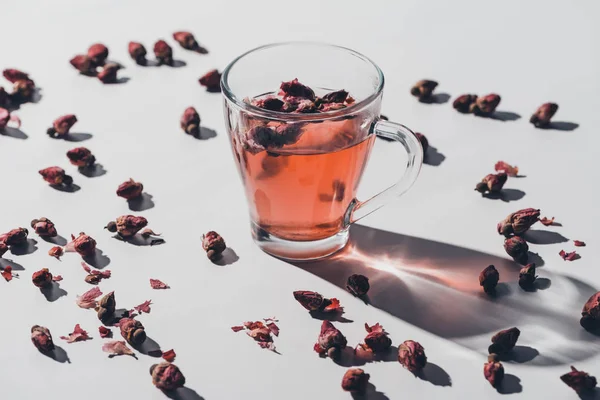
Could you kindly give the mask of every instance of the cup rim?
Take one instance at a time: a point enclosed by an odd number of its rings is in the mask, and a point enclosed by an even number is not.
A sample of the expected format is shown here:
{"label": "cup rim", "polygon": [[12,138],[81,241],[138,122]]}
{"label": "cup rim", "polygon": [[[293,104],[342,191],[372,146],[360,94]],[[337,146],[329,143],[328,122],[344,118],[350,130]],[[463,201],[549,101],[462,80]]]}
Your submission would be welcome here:
{"label": "cup rim", "polygon": [[[227,65],[222,74],[220,83],[223,95],[234,104],[250,113],[273,120],[300,120],[304,121],[309,120],[327,120],[344,116],[355,113],[369,106],[375,99],[379,97],[383,90],[385,81],[383,72],[371,59],[358,52],[346,47],[323,42],[309,41],[287,41],[267,44],[249,50],[237,57]],[[369,63],[377,73],[379,81],[377,86],[373,93],[363,99],[343,109],[316,113],[297,114],[266,110],[245,102],[234,94],[228,83],[228,77],[231,70],[235,65],[239,61],[246,56],[261,50],[281,46],[288,46],[290,45],[307,45],[327,47],[344,50],[358,58]]]}

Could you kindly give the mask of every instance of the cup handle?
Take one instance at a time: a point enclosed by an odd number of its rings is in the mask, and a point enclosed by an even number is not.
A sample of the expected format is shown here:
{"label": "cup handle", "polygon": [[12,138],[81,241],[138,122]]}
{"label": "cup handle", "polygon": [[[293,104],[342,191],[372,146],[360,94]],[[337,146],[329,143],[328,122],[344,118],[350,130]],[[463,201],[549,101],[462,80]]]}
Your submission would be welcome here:
{"label": "cup handle", "polygon": [[423,162],[423,150],[420,142],[414,133],[406,127],[400,124],[383,120],[378,120],[372,125],[372,130],[376,135],[386,139],[398,141],[403,145],[408,157],[405,173],[397,183],[365,201],[361,201],[354,199],[348,208],[346,221],[351,224],[359,220],[382,207],[394,198],[399,196],[406,192],[413,184],[418,176]]}

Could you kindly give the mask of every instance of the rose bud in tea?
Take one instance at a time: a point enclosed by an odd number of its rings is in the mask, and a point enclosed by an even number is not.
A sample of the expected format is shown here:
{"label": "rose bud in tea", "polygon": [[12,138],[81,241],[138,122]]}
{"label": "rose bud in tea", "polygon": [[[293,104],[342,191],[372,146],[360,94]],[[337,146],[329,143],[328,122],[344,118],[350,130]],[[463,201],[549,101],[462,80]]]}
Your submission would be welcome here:
{"label": "rose bud in tea", "polygon": [[142,195],[143,189],[143,184],[139,182],[135,182],[131,177],[130,180],[123,183],[119,186],[116,193],[120,197],[130,200],[138,198]]}
{"label": "rose bud in tea", "polygon": [[480,272],[479,279],[480,285],[486,293],[490,294],[494,293],[499,280],[499,273],[497,269],[496,269],[494,265],[490,265]]}
{"label": "rose bud in tea", "polygon": [[198,113],[194,107],[188,107],[184,112],[180,120],[181,129],[188,134],[197,137],[200,135],[200,124],[201,120]]}
{"label": "rose bud in tea", "polygon": [[53,126],[47,129],[47,134],[52,137],[56,138],[63,137],[67,136],[72,126],[78,121],[76,116],[72,114],[67,114],[69,115],[64,115],[58,118],[53,122]]}
{"label": "rose bud in tea", "polygon": [[507,180],[507,175],[504,173],[500,173],[498,174],[489,174],[482,179],[482,181],[477,184],[475,190],[481,193],[495,193],[493,194],[499,193],[502,189],[504,185]]}
{"label": "rose bud in tea", "polygon": [[504,248],[508,255],[521,264],[526,265],[528,258],[528,252],[529,248],[527,242],[522,238],[518,236],[512,236],[514,237],[507,238],[504,243]]}
{"label": "rose bud in tea", "polygon": [[107,47],[101,43],[97,43],[90,46],[88,50],[87,55],[90,59],[94,65],[99,66],[104,65],[108,57],[109,51]]}
{"label": "rose bud in tea", "polygon": [[57,237],[57,232],[54,223],[47,218],[43,217],[39,219],[35,219],[31,221],[31,226],[38,235],[42,237]]}
{"label": "rose bud in tea", "polygon": [[582,394],[595,388],[597,384],[596,378],[583,371],[579,371],[571,365],[571,372],[565,374],[560,377],[563,382],[578,393],[578,394]]}
{"label": "rose bud in tea", "polygon": [[412,87],[410,93],[421,101],[425,101],[430,99],[434,90],[438,84],[436,81],[428,80],[420,80]]}
{"label": "rose bud in tea", "polygon": [[366,390],[369,381],[370,375],[364,372],[364,370],[357,368],[353,368],[348,370],[347,370],[343,377],[341,386],[344,391],[355,393],[364,393]]}
{"label": "rose bud in tea", "polygon": [[508,237],[512,235],[520,235],[524,233],[534,224],[539,220],[540,210],[532,208],[526,208],[510,214],[502,221],[497,226],[498,233]]}
{"label": "rose bud in tea", "polygon": [[150,369],[150,373],[152,377],[152,383],[159,389],[165,391],[172,391],[184,386],[185,384],[185,378],[177,366],[168,362],[161,362],[161,363],[152,365]]}
{"label": "rose bud in tea", "polygon": [[220,84],[221,74],[217,69],[213,69],[208,72],[199,78],[199,83],[206,88],[208,92],[221,92]]}
{"label": "rose bud in tea", "polygon": [[4,234],[0,235],[0,242],[5,244],[8,246],[19,246],[23,245],[27,243],[28,230],[25,228],[15,228]]}
{"label": "rose bud in tea", "polygon": [[559,107],[556,103],[545,103],[538,108],[535,113],[531,116],[530,121],[535,127],[541,128],[548,127],[550,124],[551,119],[557,111]]}
{"label": "rose bud in tea", "polygon": [[146,339],[146,335],[144,327],[142,323],[132,318],[123,318],[119,323],[121,334],[124,339],[130,344],[134,347],[140,346]]}
{"label": "rose bud in tea", "polygon": [[491,354],[505,354],[511,351],[515,346],[520,334],[520,330],[515,327],[509,329],[503,330],[495,334],[491,340],[493,344],[489,346],[488,351]]}
{"label": "rose bud in tea", "polygon": [[347,282],[346,287],[349,292],[356,296],[365,296],[370,288],[369,280],[366,276],[358,274],[354,274],[349,276]]}
{"label": "rose bud in tea", "polygon": [[148,224],[147,218],[142,217],[138,217],[131,215],[124,215],[117,218],[116,222],[114,221],[109,222],[105,228],[111,232],[116,232],[123,238],[131,238],[138,232]]}
{"label": "rose bud in tea", "polygon": [[588,299],[583,308],[582,313],[582,317],[580,321],[581,326],[588,330],[594,330],[600,328],[600,292],[597,292]]}
{"label": "rose bud in tea", "polygon": [[40,352],[44,353],[48,353],[54,350],[55,348],[52,337],[50,332],[47,328],[38,325],[34,325],[31,329],[31,340],[34,345]]}
{"label": "rose bud in tea", "polygon": [[68,158],[72,165],[82,168],[92,167],[95,163],[96,160],[94,155],[92,154],[90,150],[85,147],[78,147],[68,151],[66,154]]}
{"label": "rose bud in tea", "polygon": [[498,360],[496,354],[491,354],[488,358],[488,362],[484,364],[484,376],[487,381],[495,388],[499,386],[504,378],[504,368],[502,364]]}
{"label": "rose bud in tea", "polygon": [[405,340],[400,346],[398,350],[398,360],[405,368],[414,373],[421,371],[427,364],[427,358],[425,354],[424,349],[418,342],[411,340]]}
{"label": "rose bud in tea", "polygon": [[214,231],[210,231],[202,236],[202,245],[203,249],[207,252],[207,257],[213,261],[221,257],[222,253],[226,250],[226,245],[224,240],[219,234]]}
{"label": "rose bud in tea", "polygon": [[341,351],[347,346],[347,340],[341,332],[329,321],[323,321],[317,342],[314,346],[314,350],[321,356],[324,357],[328,356],[333,359],[337,359],[341,355]]}
{"label": "rose bud in tea", "polygon": [[472,112],[472,106],[477,99],[477,95],[469,94],[464,94],[455,99],[453,103],[453,108],[462,113],[468,113]]}
{"label": "rose bud in tea", "polygon": [[173,55],[172,48],[163,40],[158,40],[155,44],[153,49],[159,65],[164,64],[169,65],[169,66],[173,65]]}
{"label": "rose bud in tea", "polygon": [[144,46],[140,43],[131,41],[128,45],[128,51],[130,55],[135,61],[138,65],[145,65],[148,63],[146,58],[147,52]]}
{"label": "rose bud in tea", "polygon": [[534,283],[537,278],[535,264],[531,262],[521,269],[519,275],[519,285],[522,289],[526,290],[530,290],[534,288]]}
{"label": "rose bud in tea", "polygon": [[70,64],[82,74],[90,76],[96,76],[96,67],[91,58],[86,55],[78,55],[70,60]]}

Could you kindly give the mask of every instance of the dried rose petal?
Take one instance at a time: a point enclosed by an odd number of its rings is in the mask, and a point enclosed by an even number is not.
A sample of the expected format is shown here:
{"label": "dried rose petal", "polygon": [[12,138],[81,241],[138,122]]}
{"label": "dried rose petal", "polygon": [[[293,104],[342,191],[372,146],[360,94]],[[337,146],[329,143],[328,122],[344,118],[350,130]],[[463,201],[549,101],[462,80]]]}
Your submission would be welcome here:
{"label": "dried rose petal", "polygon": [[579,247],[585,247],[586,245],[586,243],[582,241],[577,240],[573,240],[574,246]]}
{"label": "dried rose petal", "polygon": [[162,357],[165,361],[170,362],[172,363],[175,359],[176,358],[176,354],[174,350],[172,349],[171,349],[164,352],[162,352]]}
{"label": "dried rose petal", "polygon": [[53,276],[52,280],[55,282],[62,281],[63,279],[64,278],[60,275],[55,275],[57,276]]}
{"label": "dried rose petal", "polygon": [[103,326],[101,326],[97,329],[99,329],[99,334],[101,338],[107,338],[112,337],[112,332],[110,329]]}
{"label": "dried rose petal", "polygon": [[518,167],[514,167],[507,163],[503,161],[498,161],[495,165],[495,170],[498,172],[503,172],[507,174],[508,176],[515,177],[518,175],[519,169]]}
{"label": "dried rose petal", "polygon": [[163,40],[158,40],[154,45],[153,50],[159,64],[173,65],[173,55],[172,48]]}
{"label": "dried rose petal", "polygon": [[4,243],[9,246],[21,246],[27,243],[28,230],[25,228],[16,228],[4,234],[0,235],[0,242]]}
{"label": "dried rose petal", "polygon": [[294,298],[306,309],[310,311],[331,312],[337,312],[342,311],[339,301],[335,298],[328,299],[316,292],[308,291],[301,291],[303,290],[293,292]]}
{"label": "dried rose petal", "polygon": [[84,341],[90,339],[87,332],[81,328],[79,324],[76,324],[72,333],[69,334],[69,336],[61,336],[60,338],[67,341],[69,343],[71,343],[79,341]]}
{"label": "dried rose petal", "polygon": [[48,353],[54,350],[55,348],[50,331],[46,327],[35,325],[31,329],[31,340],[34,345],[40,352],[44,353]]}
{"label": "dried rose petal", "polygon": [[130,344],[135,347],[141,345],[146,339],[146,335],[144,327],[142,323],[132,318],[122,318],[119,325],[122,337]]}
{"label": "dried rose petal", "polygon": [[13,277],[19,275],[13,274],[12,269],[13,268],[9,265],[3,268],[0,274],[2,275],[2,276],[7,282],[12,280]]}
{"label": "dried rose petal", "polygon": [[392,341],[389,337],[388,334],[378,322],[375,326],[370,326],[365,323],[365,328],[368,333],[364,340],[365,341],[365,345],[375,353],[388,351],[392,345]]}
{"label": "dried rose petal", "polygon": [[513,349],[520,335],[520,331],[518,328],[514,327],[509,329],[503,330],[495,334],[491,339],[492,343],[488,349],[489,354],[503,354],[507,353]]}
{"label": "dried rose petal", "polygon": [[95,66],[92,60],[86,55],[78,55],[70,60],[70,64],[80,72],[81,74],[91,76],[95,76],[96,74]]}
{"label": "dried rose petal", "polygon": [[427,358],[425,354],[423,346],[419,343],[415,341],[411,340],[405,340],[400,346],[398,350],[398,360],[405,368],[414,373],[415,373],[421,370],[426,366],[427,362]]}
{"label": "dried rose petal", "polygon": [[58,258],[56,259],[60,260],[60,258],[64,253],[64,251],[62,247],[58,246],[54,246],[49,250],[48,254],[53,257]]}
{"label": "dried rose petal", "polygon": [[274,324],[270,327],[265,325],[262,321],[249,321],[245,322],[243,326],[235,326],[231,328],[234,332],[238,332],[245,329],[248,336],[252,337],[257,343],[260,347],[268,349],[272,351],[276,351],[271,334],[274,330],[275,331],[279,332],[278,327]]}
{"label": "dried rose petal", "polygon": [[150,284],[153,289],[169,289],[170,287],[168,285],[157,279],[152,279],[151,277],[150,282]]}
{"label": "dried rose petal", "polygon": [[281,93],[284,98],[293,97],[297,97],[314,101],[316,98],[314,91],[310,88],[300,83],[296,77],[294,80],[287,82],[282,82],[280,87]]}
{"label": "dried rose petal", "polygon": [[238,332],[245,329],[245,327],[243,326],[234,326],[230,328],[235,332]]}
{"label": "dried rose petal", "polygon": [[560,256],[566,261],[572,261],[580,258],[580,256],[576,251],[570,252],[568,253],[563,250],[562,249],[559,253]]}
{"label": "dried rose petal", "polygon": [[535,113],[531,116],[530,121],[535,127],[541,128],[546,127],[550,125],[550,121],[551,119],[557,111],[559,107],[556,103],[545,103],[538,108]]}
{"label": "dried rose petal", "polygon": [[91,237],[82,232],[76,237],[71,234],[71,241],[65,246],[64,250],[67,252],[74,251],[81,255],[82,257],[86,257],[94,255],[96,250],[96,241]]}
{"label": "dried rose petal", "polygon": [[57,232],[54,223],[47,218],[43,217],[42,218],[31,220],[31,226],[38,235],[42,237],[57,237]]}
{"label": "dried rose petal", "polygon": [[474,103],[470,104],[470,112],[472,112],[476,115],[483,116],[488,116],[492,115],[499,104],[501,100],[500,96],[496,94],[490,94],[485,96],[477,98]]}
{"label": "dried rose petal", "polygon": [[274,322],[268,322],[266,326],[268,327],[271,332],[271,333],[277,337],[279,336],[280,329],[279,328]]}
{"label": "dried rose petal", "polygon": [[90,58],[94,65],[99,65],[97,66],[103,65],[108,57],[109,51],[107,47],[101,43],[97,43],[90,46],[86,55]]}
{"label": "dried rose petal", "polygon": [[600,291],[591,296],[585,304],[582,311],[582,317],[580,323],[585,329],[592,330],[600,326]]}
{"label": "dried rose petal", "polygon": [[539,220],[540,210],[532,208],[526,208],[510,214],[502,221],[497,226],[498,233],[508,237],[512,235],[520,235],[524,233],[534,224]]}
{"label": "dried rose petal", "polygon": [[491,354],[488,358],[488,362],[484,364],[484,376],[489,383],[495,388],[501,384],[504,377],[504,368],[502,364],[498,360],[495,354]]}
{"label": "dried rose petal", "polygon": [[60,117],[53,121],[53,126],[47,129],[47,134],[52,137],[63,137],[68,135],[72,126],[78,121],[77,118],[74,114],[68,114]]}
{"label": "dried rose petal", "polygon": [[153,384],[159,389],[165,391],[172,391],[184,386],[185,384],[185,378],[177,366],[167,362],[162,362],[162,363],[151,366],[150,371]]}
{"label": "dried rose petal", "polygon": [[524,265],[527,263],[528,257],[528,252],[529,248],[527,242],[522,238],[518,236],[512,236],[514,237],[507,238],[504,243],[504,247],[506,252],[510,256],[516,261]]}
{"label": "dried rose petal", "polygon": [[182,129],[186,133],[195,137],[198,137],[200,134],[200,125],[201,119],[198,113],[194,107],[188,107],[184,112],[180,120],[180,125]]}
{"label": "dried rose petal", "polygon": [[113,63],[109,63],[104,65],[104,66],[97,76],[100,81],[105,84],[110,83],[117,83],[117,74],[121,67],[119,64]]}
{"label": "dried rose petal", "polygon": [[37,287],[42,288],[46,288],[52,285],[53,280],[53,276],[52,275],[47,268],[44,268],[38,271],[37,271],[32,274],[32,283]]}
{"label": "dried rose petal", "polygon": [[19,70],[15,69],[6,69],[4,70],[3,71],[3,75],[6,79],[12,83],[14,83],[21,80],[31,80],[28,74]]}
{"label": "dried rose petal", "polygon": [[333,359],[337,359],[340,355],[341,350],[345,348],[347,344],[347,340],[341,332],[329,321],[323,321],[318,339],[314,346],[314,350],[322,357],[328,356]]}
{"label": "dried rose petal", "polygon": [[[111,270],[101,270],[103,271],[93,269],[84,262],[81,262],[82,267],[89,275],[87,276],[91,276],[96,277],[97,281],[93,283],[97,283],[102,279],[107,279],[111,277]],[[86,276],[86,281],[88,281],[87,277]],[[89,282],[87,283],[91,283],[93,282]]]}
{"label": "dried rose petal", "polygon": [[358,274],[354,274],[349,276],[347,282],[346,287],[349,292],[356,296],[365,296],[370,288],[369,280],[366,276]]}
{"label": "dried rose petal", "polygon": [[420,80],[412,87],[410,93],[421,101],[430,99],[432,94],[434,90],[438,84],[436,81],[428,80]]}
{"label": "dried rose petal", "polygon": [[135,182],[131,177],[130,180],[123,183],[119,186],[116,193],[120,197],[130,200],[135,199],[141,196],[143,191],[143,184],[139,182]]}
{"label": "dried rose petal", "polygon": [[145,313],[150,313],[151,310],[150,305],[152,304],[151,301],[152,300],[148,300],[133,308],[140,314]]}
{"label": "dried rose petal", "polygon": [[499,273],[497,269],[496,269],[494,265],[490,265],[483,270],[482,270],[479,276],[479,281],[485,292],[489,294],[493,294],[498,283],[499,279]]}
{"label": "dried rose petal", "polygon": [[540,218],[539,220],[543,225],[548,226],[552,225],[554,222],[555,218],[553,217],[550,219],[543,217],[544,218]]}
{"label": "dried rose petal", "polygon": [[583,371],[578,371],[575,367],[571,366],[571,372],[565,374],[560,377],[563,382],[578,393],[582,393],[586,391],[590,391],[596,387],[597,383],[596,378]]}
{"label": "dried rose petal", "polygon": [[507,174],[503,173],[497,174],[489,174],[484,177],[481,182],[477,183],[475,190],[481,193],[499,193],[502,189],[507,180]]}
{"label": "dried rose petal", "polygon": [[535,264],[531,262],[521,269],[519,275],[519,286],[525,290],[531,290],[537,278]]}
{"label": "dried rose petal", "polygon": [[368,385],[370,375],[364,372],[364,370],[357,368],[354,368],[347,370],[343,377],[341,385],[343,390],[354,393],[364,393]]}
{"label": "dried rose petal", "polygon": [[207,257],[211,260],[215,260],[221,257],[222,253],[227,247],[223,238],[219,234],[214,231],[210,231],[202,236],[202,245],[203,249],[207,252]]}
{"label": "dried rose petal", "polygon": [[453,108],[462,113],[467,113],[472,112],[471,107],[477,99],[477,95],[468,94],[464,94],[455,99],[453,103]]}
{"label": "dried rose petal", "polygon": [[213,69],[208,72],[198,79],[201,85],[206,87],[207,91],[212,92],[221,92],[220,82],[221,78],[221,73],[217,69]]}
{"label": "dried rose petal", "polygon": [[102,351],[110,353],[108,357],[112,357],[120,355],[128,355],[135,356],[132,350],[128,348],[125,341],[113,341],[105,343],[102,347]]}
{"label": "dried rose petal", "polygon": [[128,47],[128,51],[131,57],[135,60],[137,64],[142,65],[146,65],[147,61],[146,58],[147,52],[145,48],[141,43],[135,42],[131,41],[133,42],[129,42]]}
{"label": "dried rose petal", "polygon": [[87,309],[91,309],[96,307],[98,303],[96,299],[103,294],[98,287],[94,287],[82,295],[78,295],[76,298],[76,302],[79,307]]}

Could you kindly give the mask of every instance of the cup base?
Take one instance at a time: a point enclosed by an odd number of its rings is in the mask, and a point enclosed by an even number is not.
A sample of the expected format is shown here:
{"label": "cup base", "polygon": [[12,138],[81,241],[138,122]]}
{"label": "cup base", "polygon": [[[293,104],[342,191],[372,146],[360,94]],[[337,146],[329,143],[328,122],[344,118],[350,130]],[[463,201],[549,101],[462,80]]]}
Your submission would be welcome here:
{"label": "cup base", "polygon": [[294,241],[283,239],[273,235],[261,228],[253,222],[251,228],[254,240],[261,250],[269,254],[282,259],[294,261],[310,261],[327,257],[337,252],[345,247],[348,241],[349,235],[349,229],[347,228],[330,237],[323,239],[311,241]]}

